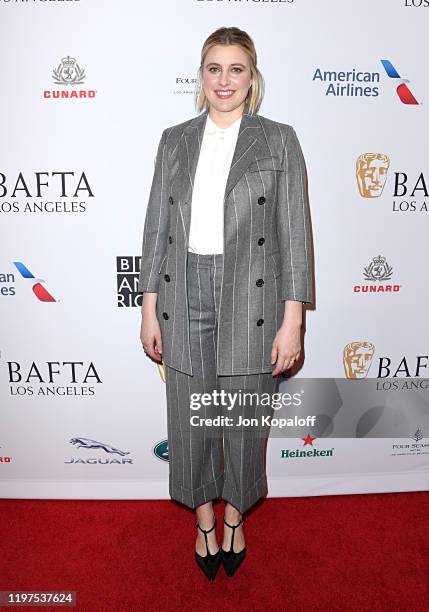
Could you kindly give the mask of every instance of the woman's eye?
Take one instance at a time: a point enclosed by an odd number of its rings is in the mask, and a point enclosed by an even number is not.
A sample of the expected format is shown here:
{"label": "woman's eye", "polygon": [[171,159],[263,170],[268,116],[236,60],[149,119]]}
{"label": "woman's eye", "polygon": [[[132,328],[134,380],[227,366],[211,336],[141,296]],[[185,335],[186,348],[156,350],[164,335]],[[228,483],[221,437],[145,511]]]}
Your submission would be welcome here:
{"label": "woman's eye", "polygon": [[[235,67],[231,70],[234,72],[242,73],[240,72],[244,71],[239,67]],[[214,73],[212,72],[219,71],[219,68],[217,67],[210,67],[209,70],[209,72]]]}

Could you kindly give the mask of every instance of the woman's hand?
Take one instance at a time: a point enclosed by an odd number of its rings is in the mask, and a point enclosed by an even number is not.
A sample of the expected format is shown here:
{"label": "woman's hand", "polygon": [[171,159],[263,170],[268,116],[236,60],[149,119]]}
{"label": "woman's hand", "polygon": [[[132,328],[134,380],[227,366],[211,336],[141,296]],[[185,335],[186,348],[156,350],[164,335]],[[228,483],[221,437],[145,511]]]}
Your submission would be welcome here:
{"label": "woman's hand", "polygon": [[277,362],[275,368],[272,373],[272,376],[275,376],[291,367],[299,358],[301,350],[301,325],[295,322],[289,323],[285,321],[279,329],[274,339],[271,354],[271,363]]}
{"label": "woman's hand", "polygon": [[160,326],[156,314],[156,304],[157,294],[153,293],[144,293],[142,308],[142,316],[140,337],[143,348],[147,356],[149,357],[157,363],[162,363],[162,352],[163,352]]}

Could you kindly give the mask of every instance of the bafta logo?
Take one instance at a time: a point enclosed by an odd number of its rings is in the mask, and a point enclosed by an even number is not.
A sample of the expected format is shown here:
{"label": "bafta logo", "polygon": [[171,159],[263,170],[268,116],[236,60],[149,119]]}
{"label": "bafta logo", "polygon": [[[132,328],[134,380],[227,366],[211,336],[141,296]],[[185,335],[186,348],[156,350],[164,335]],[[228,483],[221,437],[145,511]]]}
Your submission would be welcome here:
{"label": "bafta logo", "polygon": [[390,165],[390,160],[385,154],[377,153],[363,153],[357,158],[356,165],[356,176],[360,195],[365,198],[372,198],[381,197],[387,177],[387,172]]}
{"label": "bafta logo", "polygon": [[375,350],[374,344],[365,340],[364,342],[352,342],[346,345],[343,352],[343,360],[346,377],[349,379],[361,379],[366,377],[368,373]]}

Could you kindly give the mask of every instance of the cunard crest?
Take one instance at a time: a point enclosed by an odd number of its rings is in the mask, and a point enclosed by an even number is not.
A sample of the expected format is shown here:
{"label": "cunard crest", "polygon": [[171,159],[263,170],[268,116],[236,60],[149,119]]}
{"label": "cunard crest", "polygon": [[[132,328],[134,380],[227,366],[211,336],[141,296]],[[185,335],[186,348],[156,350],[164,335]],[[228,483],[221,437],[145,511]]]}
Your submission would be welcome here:
{"label": "cunard crest", "polygon": [[61,62],[56,69],[53,69],[53,78],[55,83],[61,85],[75,85],[83,83],[85,76],[85,71],[78,64],[75,58],[68,56],[61,59]]}
{"label": "cunard crest", "polygon": [[387,264],[386,258],[380,255],[373,258],[369,266],[364,268],[364,276],[366,280],[375,281],[382,281],[390,279],[392,275],[393,268]]}

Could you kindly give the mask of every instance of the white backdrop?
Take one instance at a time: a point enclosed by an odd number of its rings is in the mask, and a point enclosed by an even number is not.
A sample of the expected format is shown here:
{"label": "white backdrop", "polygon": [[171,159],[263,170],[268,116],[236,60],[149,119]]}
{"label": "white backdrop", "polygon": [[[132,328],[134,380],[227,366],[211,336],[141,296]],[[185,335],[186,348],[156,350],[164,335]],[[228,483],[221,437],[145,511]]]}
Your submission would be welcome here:
{"label": "white backdrop", "polygon": [[[429,97],[425,42],[429,17],[429,3],[418,0],[323,0],[230,3],[193,0],[152,2],[97,0],[15,2],[1,0],[0,7],[1,140],[0,197],[1,246],[0,257],[1,336],[0,341],[0,484],[2,497],[67,498],[168,498],[165,391],[157,367],[144,356],[139,339],[141,297],[136,291],[143,225],[157,144],[163,129],[194,116],[193,93],[201,46],[208,35],[219,26],[237,26],[252,35],[267,88],[260,114],[293,126],[298,134],[307,164],[315,254],[316,304],[307,314],[304,366],[281,390],[297,385],[313,399],[304,408],[325,415],[326,429],[310,430],[313,439],[306,446],[300,437],[271,436],[266,454],[270,496],[310,495],[427,489],[429,458],[427,279],[429,184],[426,107]],[[342,350],[352,341],[365,355],[361,379],[341,386],[345,373]],[[380,154],[362,175],[367,182],[380,178],[380,192],[360,192],[356,169],[358,157],[367,153]],[[349,90],[335,96],[338,86],[346,86],[345,72],[370,73],[371,81],[349,81]],[[404,103],[396,89],[406,78],[408,88],[413,105]],[[296,450],[333,451],[297,456]],[[367,86],[366,95],[357,95],[352,86]],[[386,70],[381,60],[389,60],[393,68]]]}

